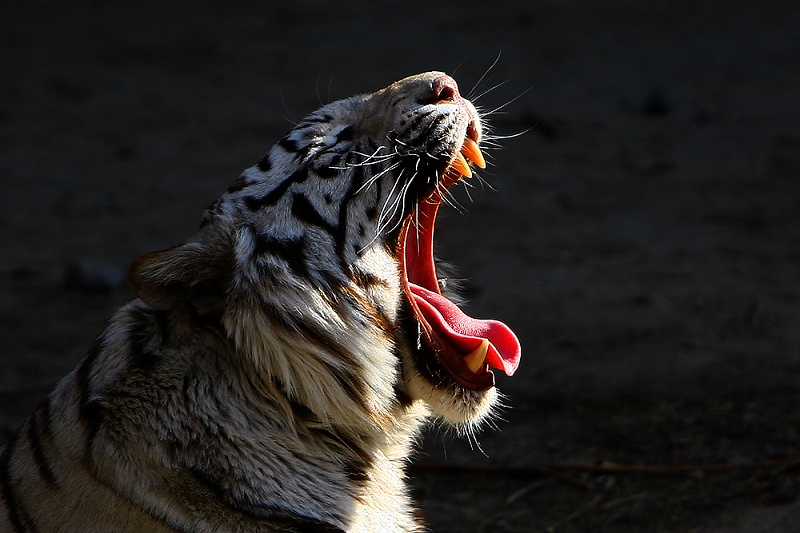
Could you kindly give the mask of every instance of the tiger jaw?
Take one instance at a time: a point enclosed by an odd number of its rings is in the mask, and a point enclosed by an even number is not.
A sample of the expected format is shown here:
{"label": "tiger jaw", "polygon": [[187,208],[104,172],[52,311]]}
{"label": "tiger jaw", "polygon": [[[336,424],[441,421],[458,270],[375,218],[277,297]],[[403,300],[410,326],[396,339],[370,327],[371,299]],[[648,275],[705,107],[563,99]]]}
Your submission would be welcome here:
{"label": "tiger jaw", "polygon": [[515,334],[502,323],[490,320],[477,320],[468,316],[442,294],[433,258],[433,238],[435,219],[445,189],[463,178],[472,177],[470,162],[481,168],[485,168],[485,160],[479,148],[480,134],[480,120],[472,104],[460,97],[454,81],[445,75],[433,81],[433,93],[442,101],[456,104],[456,113],[467,117],[462,142],[450,144],[459,147],[452,155],[437,184],[418,204],[412,214],[408,215],[403,223],[399,240],[398,252],[403,290],[419,328],[422,346],[419,352],[440,365],[458,386],[474,390],[485,390],[494,387],[494,375],[489,367],[502,370],[509,376],[513,374],[519,364],[520,346]]}

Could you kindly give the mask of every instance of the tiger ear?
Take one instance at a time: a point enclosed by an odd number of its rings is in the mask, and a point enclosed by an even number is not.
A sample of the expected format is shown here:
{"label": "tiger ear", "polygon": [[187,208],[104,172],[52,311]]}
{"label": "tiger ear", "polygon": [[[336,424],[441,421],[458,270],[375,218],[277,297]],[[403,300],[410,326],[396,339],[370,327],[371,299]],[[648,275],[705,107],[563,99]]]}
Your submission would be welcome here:
{"label": "tiger ear", "polygon": [[139,298],[157,309],[174,310],[187,306],[192,306],[201,314],[220,311],[225,302],[226,290],[230,282],[232,270],[232,257],[230,247],[223,249],[216,243],[191,242],[170,249],[146,254],[135,260],[130,268],[128,279],[130,285]]}

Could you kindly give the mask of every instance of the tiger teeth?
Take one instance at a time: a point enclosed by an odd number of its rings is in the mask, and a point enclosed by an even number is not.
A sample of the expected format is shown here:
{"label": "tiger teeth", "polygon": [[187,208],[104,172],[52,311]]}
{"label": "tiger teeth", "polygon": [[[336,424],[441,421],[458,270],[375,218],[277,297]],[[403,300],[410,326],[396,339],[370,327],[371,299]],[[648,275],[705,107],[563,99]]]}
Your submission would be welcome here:
{"label": "tiger teeth", "polygon": [[486,163],[477,143],[467,136],[464,141],[461,152],[467,159],[475,163],[475,165],[482,169],[486,167]]}
{"label": "tiger teeth", "polygon": [[472,177],[472,172],[467,161],[462,153],[458,153],[455,158],[453,162],[451,163],[451,167],[463,176],[467,178]]}
{"label": "tiger teeth", "polygon": [[477,349],[470,354],[464,357],[464,360],[468,367],[473,373],[477,373],[483,366],[488,352],[489,344],[488,338],[483,340]]}

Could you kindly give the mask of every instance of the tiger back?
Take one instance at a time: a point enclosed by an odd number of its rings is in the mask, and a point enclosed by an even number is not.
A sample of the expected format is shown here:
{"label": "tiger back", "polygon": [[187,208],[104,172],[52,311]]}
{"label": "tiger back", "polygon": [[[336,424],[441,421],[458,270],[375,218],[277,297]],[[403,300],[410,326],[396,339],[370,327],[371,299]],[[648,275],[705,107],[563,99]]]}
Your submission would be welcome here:
{"label": "tiger back", "polygon": [[131,265],[129,280],[138,298],[116,312],[77,368],[60,381],[0,453],[0,531],[231,531],[314,531],[383,532],[424,530],[408,493],[403,470],[415,439],[426,422],[436,418],[468,433],[490,418],[498,402],[492,368],[512,375],[519,363],[520,347],[515,334],[500,321],[471,319],[443,292],[433,255],[434,219],[451,186],[486,164],[479,147],[484,129],[476,108],[460,95],[455,80],[438,71],[405,78],[381,90],[328,104],[302,120],[255,165],[245,171],[205,213],[198,232],[180,246],[142,256]]}

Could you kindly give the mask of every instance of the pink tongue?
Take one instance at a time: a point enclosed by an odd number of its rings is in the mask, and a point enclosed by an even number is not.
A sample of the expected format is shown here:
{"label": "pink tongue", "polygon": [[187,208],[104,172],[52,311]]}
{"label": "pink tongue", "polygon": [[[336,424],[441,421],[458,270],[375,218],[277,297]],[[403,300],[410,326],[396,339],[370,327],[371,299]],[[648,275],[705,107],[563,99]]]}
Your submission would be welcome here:
{"label": "pink tongue", "polygon": [[454,348],[463,355],[468,355],[478,348],[484,339],[488,339],[490,344],[486,360],[491,367],[502,370],[509,376],[513,375],[519,364],[521,349],[518,339],[508,326],[496,320],[480,320],[472,318],[463,313],[458,306],[443,296],[416,284],[408,283],[420,311],[439,336],[443,337]]}

